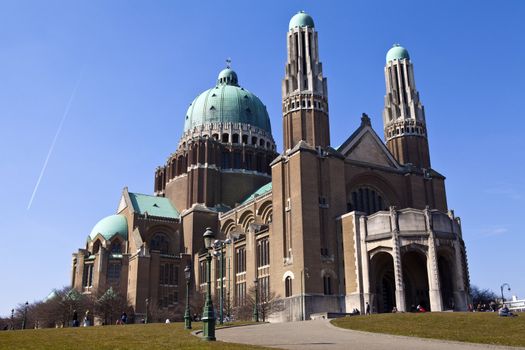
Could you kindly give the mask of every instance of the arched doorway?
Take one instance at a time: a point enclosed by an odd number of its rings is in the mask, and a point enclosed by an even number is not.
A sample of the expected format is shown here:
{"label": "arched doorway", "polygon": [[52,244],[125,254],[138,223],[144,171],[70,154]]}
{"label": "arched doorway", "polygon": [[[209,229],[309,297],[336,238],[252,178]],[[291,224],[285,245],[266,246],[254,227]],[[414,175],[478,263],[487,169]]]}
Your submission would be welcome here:
{"label": "arched doorway", "polygon": [[442,304],[445,309],[455,309],[454,288],[454,269],[452,268],[453,264],[451,263],[449,258],[444,255],[440,255],[438,258],[438,265],[440,281],[441,292],[442,300]]}
{"label": "arched doorway", "polygon": [[430,310],[427,264],[427,259],[425,254],[421,252],[412,250],[403,254],[402,259],[403,278],[404,284],[405,299],[407,310],[413,311],[417,305],[421,305],[425,310]]}
{"label": "arched doorway", "polygon": [[372,299],[371,300],[374,312],[383,313],[391,312],[394,306],[396,306],[395,291],[395,284],[393,258],[388,252],[378,252],[372,258],[370,264],[370,291],[372,295]]}

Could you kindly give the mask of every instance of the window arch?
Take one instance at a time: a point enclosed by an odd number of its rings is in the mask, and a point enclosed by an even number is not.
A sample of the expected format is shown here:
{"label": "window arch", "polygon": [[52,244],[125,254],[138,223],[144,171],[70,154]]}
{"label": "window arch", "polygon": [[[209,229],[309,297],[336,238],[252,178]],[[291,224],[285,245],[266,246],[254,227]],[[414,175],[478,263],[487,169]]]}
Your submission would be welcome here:
{"label": "window arch", "polygon": [[323,278],[324,294],[327,295],[332,295],[332,279],[330,275],[325,275]]}
{"label": "window arch", "polygon": [[383,196],[380,192],[373,188],[368,186],[362,186],[351,191],[349,201],[347,204],[347,211],[358,211],[366,213],[368,216],[378,211],[387,210],[388,206]]}
{"label": "window arch", "polygon": [[111,243],[110,252],[113,254],[121,254],[122,252],[122,244],[120,240],[118,238]]}
{"label": "window arch", "polygon": [[292,280],[291,276],[287,276],[285,279],[285,297],[291,297],[292,295]]}
{"label": "window arch", "polygon": [[154,235],[150,243],[150,250],[155,250],[160,251],[161,254],[168,254],[169,250],[169,240],[165,234],[161,233]]}
{"label": "window arch", "polygon": [[101,241],[99,240],[101,239],[97,239],[93,244],[92,252],[93,254],[97,254],[99,251],[102,245]]}

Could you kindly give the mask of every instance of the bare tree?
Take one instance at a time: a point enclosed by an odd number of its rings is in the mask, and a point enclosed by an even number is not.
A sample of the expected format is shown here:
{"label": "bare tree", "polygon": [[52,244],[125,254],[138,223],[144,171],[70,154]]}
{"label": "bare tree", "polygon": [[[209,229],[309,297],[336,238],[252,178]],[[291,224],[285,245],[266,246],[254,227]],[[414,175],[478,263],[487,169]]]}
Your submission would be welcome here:
{"label": "bare tree", "polygon": [[114,291],[112,286],[103,293],[94,296],[94,315],[103,321],[104,325],[112,324],[120,319],[120,315],[125,312],[131,314],[132,310],[130,306],[126,297],[117,291]]}
{"label": "bare tree", "polygon": [[[259,287],[257,298],[257,309],[259,317],[262,322],[266,322],[271,315],[284,310],[284,303],[280,296],[275,293],[274,291],[270,290],[269,291]],[[236,318],[240,320],[248,320],[253,319],[253,315],[255,310],[256,292],[255,286],[251,286],[248,291],[244,305],[236,307]]]}
{"label": "bare tree", "polygon": [[474,307],[475,309],[478,304],[480,305],[484,305],[482,304],[488,305],[492,302],[497,301],[498,297],[492,290],[488,289],[480,289],[479,287],[472,285],[470,291]]}

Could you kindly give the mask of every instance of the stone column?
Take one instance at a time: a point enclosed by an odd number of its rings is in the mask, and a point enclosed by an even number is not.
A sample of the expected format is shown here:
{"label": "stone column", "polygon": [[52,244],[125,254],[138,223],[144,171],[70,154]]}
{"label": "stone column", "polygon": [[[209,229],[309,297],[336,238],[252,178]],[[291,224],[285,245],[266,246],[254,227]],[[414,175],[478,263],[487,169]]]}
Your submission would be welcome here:
{"label": "stone column", "polygon": [[390,216],[392,232],[392,253],[394,269],[395,285],[396,307],[399,312],[406,312],[406,305],[404,289],[403,276],[403,269],[401,259],[400,245],[399,238],[399,229],[397,217],[397,212],[395,207],[391,205],[390,210]]}
{"label": "stone column", "polygon": [[431,311],[443,311],[443,305],[440,284],[439,275],[439,271],[437,261],[436,242],[435,237],[432,226],[431,217],[431,213],[428,205],[424,211],[426,223],[428,236],[428,248],[427,265],[427,269],[429,288],[430,307]]}
{"label": "stone column", "polygon": [[[369,263],[369,258],[366,243],[367,230],[366,223],[366,216],[362,215],[359,218],[359,224],[356,223],[356,244],[360,244],[360,248],[358,252],[360,259],[361,265],[361,269],[360,273],[362,278],[362,282],[358,289],[361,293],[360,308],[361,312],[365,312],[365,302],[371,302],[370,297],[370,286]],[[351,265],[346,262],[350,268]],[[356,218],[358,217],[356,214]]]}
{"label": "stone column", "polygon": [[459,242],[457,238],[454,242],[455,258],[455,269],[454,274],[456,278],[455,281],[454,299],[455,305],[455,309],[461,311],[467,311],[467,297],[465,291],[465,280],[463,270],[464,263],[461,254],[461,250]]}

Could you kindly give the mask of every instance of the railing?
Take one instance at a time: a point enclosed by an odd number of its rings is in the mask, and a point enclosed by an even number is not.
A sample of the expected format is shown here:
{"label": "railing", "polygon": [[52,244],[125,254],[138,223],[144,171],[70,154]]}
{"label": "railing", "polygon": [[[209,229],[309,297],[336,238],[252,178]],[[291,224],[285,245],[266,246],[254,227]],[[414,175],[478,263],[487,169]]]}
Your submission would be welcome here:
{"label": "railing", "polygon": [[505,300],[505,304],[508,306],[509,310],[516,311],[525,311],[525,299],[520,300],[506,301]]}

